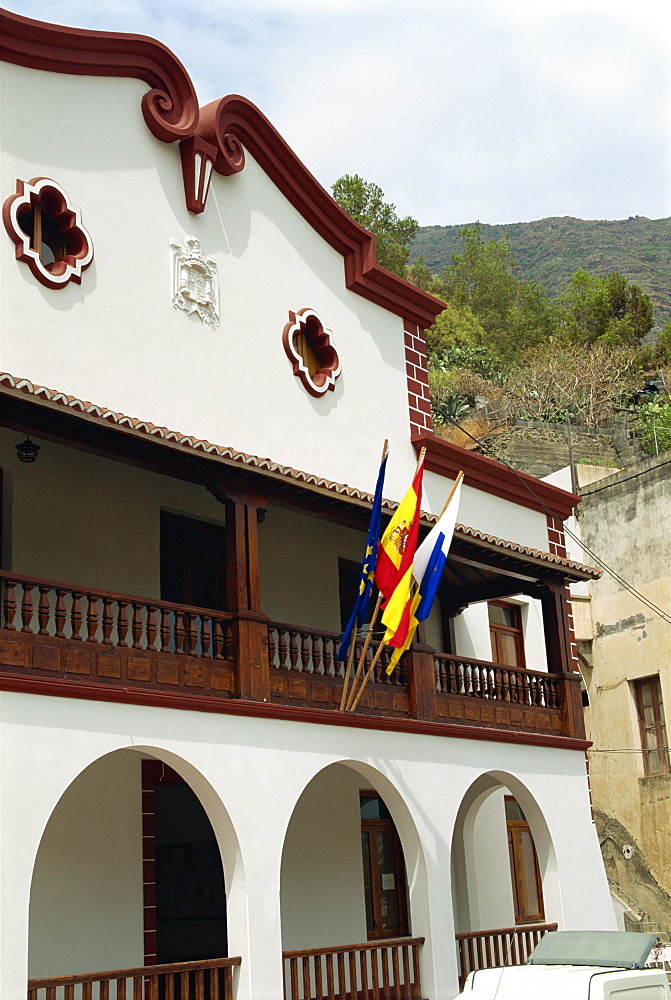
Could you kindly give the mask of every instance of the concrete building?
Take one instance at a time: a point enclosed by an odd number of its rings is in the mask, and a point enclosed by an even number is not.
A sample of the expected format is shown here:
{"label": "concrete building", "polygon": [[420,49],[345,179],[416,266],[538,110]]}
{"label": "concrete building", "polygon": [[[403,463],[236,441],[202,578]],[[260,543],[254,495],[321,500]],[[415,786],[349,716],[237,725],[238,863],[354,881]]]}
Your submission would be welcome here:
{"label": "concrete building", "polygon": [[[0,650],[0,998],[7,1000],[159,996],[270,1000],[359,995],[449,1000],[470,966],[518,958],[547,926],[607,928],[615,924],[589,805],[583,721],[567,584],[595,579],[596,571],[566,556],[562,525],[577,501],[573,495],[438,440],[431,431],[424,333],[442,304],[376,265],[373,237],[350,220],[312,177],[257,108],[236,95],[199,109],[191,79],[174,55],[153,39],[47,26],[6,12],[0,15],[3,42],[1,407],[2,539]],[[459,521],[432,618],[391,677],[381,661],[356,713],[339,712],[345,667],[334,657],[363,550],[383,439],[391,446],[383,513],[392,514],[410,482],[420,449],[426,448],[422,532],[431,527],[460,468],[466,472]]]}

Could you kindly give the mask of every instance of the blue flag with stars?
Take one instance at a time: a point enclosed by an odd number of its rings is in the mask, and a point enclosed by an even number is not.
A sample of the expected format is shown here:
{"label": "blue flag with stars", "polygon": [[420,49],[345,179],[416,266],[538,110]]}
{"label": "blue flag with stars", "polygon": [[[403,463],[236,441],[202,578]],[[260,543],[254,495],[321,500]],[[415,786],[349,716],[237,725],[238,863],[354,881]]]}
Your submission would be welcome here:
{"label": "blue flag with stars", "polygon": [[365,622],[369,604],[374,584],[374,575],[377,557],[378,542],[380,533],[382,510],[382,494],[386,469],[387,458],[386,454],[380,466],[374,498],[366,544],[365,553],[361,569],[359,585],[359,593],[335,657],[340,660],[347,660],[350,644],[357,620],[361,623]]}

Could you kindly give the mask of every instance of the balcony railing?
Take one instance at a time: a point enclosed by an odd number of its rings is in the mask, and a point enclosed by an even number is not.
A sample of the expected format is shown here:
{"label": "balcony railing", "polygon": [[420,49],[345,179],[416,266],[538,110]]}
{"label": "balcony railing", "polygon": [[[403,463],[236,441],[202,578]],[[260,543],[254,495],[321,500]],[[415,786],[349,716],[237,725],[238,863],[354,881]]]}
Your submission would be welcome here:
{"label": "balcony railing", "polygon": [[507,928],[457,934],[456,938],[459,964],[459,983],[462,988],[469,973],[481,969],[524,964],[531,953],[546,932],[557,930],[558,924],[523,925]]}
{"label": "balcony railing", "polygon": [[115,647],[190,655],[221,660],[233,660],[233,647],[230,626],[231,614],[88,588],[84,589],[60,583],[0,572],[3,593],[2,608],[2,628],[36,635],[96,643]]}
{"label": "balcony railing", "polygon": [[434,654],[437,692],[515,704],[557,709],[561,707],[560,678],[547,672],[536,672],[445,654]]}
{"label": "balcony railing", "polygon": [[350,1000],[355,997],[359,1000],[422,1000],[419,960],[419,950],[425,938],[405,938],[337,947],[283,952],[284,970],[284,1000]]}
{"label": "balcony railing", "polygon": [[[335,657],[340,636],[333,632],[270,621],[260,613],[234,613],[193,607],[0,571],[0,673],[27,675],[33,679],[78,681],[134,692],[157,692],[251,701],[304,708],[336,710],[341,702],[344,667]],[[392,650],[385,648],[358,707],[358,714],[488,727],[554,736],[583,736],[578,676],[523,670],[435,652],[429,646],[419,646],[408,651],[390,677],[385,670]],[[370,664],[378,643],[376,638],[367,649],[365,668]],[[356,663],[364,645],[358,639]]]}
{"label": "balcony railing", "polygon": [[234,957],[201,961],[131,968],[54,978],[29,980],[27,1000],[160,1000],[233,1000],[233,968],[241,964],[241,957]]}

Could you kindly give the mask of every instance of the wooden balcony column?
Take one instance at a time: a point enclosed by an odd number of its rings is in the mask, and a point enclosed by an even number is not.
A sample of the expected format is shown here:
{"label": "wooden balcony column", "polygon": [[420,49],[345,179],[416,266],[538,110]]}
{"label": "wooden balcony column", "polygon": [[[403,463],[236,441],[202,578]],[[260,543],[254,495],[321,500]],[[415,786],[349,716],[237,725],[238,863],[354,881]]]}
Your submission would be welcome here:
{"label": "wooden balcony column", "polygon": [[553,582],[547,581],[539,589],[539,596],[541,600],[548,666],[550,672],[562,675],[564,682],[564,694],[562,705],[564,735],[580,739],[585,739],[584,721],[580,683],[580,674],[574,669],[571,646],[571,635],[569,629],[567,596],[565,582]]}
{"label": "wooden balcony column", "polygon": [[405,659],[407,666],[407,674],[409,709],[411,717],[428,721],[436,721],[438,717],[436,690],[436,679],[434,661],[435,649],[425,643],[425,631],[424,626],[420,625],[417,630],[415,640],[405,655]]}
{"label": "wooden balcony column", "polygon": [[236,682],[235,695],[241,699],[264,702],[270,702],[270,682],[268,648],[268,617],[260,612],[259,564],[258,553],[258,530],[259,512],[265,505],[265,498],[235,494],[217,486],[210,486],[210,492],[224,505],[226,530],[226,585],[228,610],[233,616],[232,626],[236,655]]}

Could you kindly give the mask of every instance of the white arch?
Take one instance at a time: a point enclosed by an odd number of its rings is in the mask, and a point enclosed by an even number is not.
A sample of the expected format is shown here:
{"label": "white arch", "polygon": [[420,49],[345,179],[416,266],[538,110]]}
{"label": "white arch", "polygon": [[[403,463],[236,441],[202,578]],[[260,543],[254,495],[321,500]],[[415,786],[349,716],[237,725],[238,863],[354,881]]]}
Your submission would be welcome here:
{"label": "white arch", "polygon": [[[556,853],[547,821],[535,797],[529,788],[512,773],[498,770],[490,770],[478,776],[464,793],[456,817],[452,838],[452,886],[455,920],[459,930],[471,930],[474,916],[471,911],[468,879],[474,877],[479,860],[473,856],[473,829],[478,812],[491,796],[502,789],[508,789],[519,803],[528,821],[536,849],[543,888],[546,921],[563,924],[561,891]],[[507,877],[508,869],[506,853],[505,873]]]}
{"label": "white arch", "polygon": [[[191,762],[159,745],[121,746],[92,758],[63,786],[45,822],[32,865],[30,916],[31,950],[29,976],[52,975],[144,964],[143,936],[142,861],[142,794],[139,765],[142,757],[163,761],[183,777],[201,803],[212,826],[220,852],[226,888],[230,954],[239,954],[246,944],[247,922],[246,880],[238,836],[226,807],[210,782]],[[71,915],[75,912],[78,891],[77,874],[81,871],[80,896],[92,907],[92,879],[104,874],[107,860],[106,881],[100,885],[98,918],[104,925],[107,915],[103,912],[111,897],[116,912],[109,913],[110,934],[101,934],[95,919],[91,921],[91,939],[98,942],[100,961],[86,957],[86,914],[79,915],[78,928],[84,927],[80,964],[66,968],[67,956],[51,955],[44,942],[49,938],[48,927],[50,919],[62,923],[67,912],[67,899],[72,896]],[[71,856],[76,846],[67,842],[73,830],[91,824],[81,835],[92,857]],[[64,890],[61,908],[56,907],[59,884]],[[43,957],[35,953],[35,937],[40,938]],[[96,817],[94,810],[102,805],[103,817]],[[49,968],[40,968],[39,961],[49,961]],[[87,797],[94,808],[86,812]],[[109,812],[105,813],[106,800],[110,799]],[[84,969],[81,963],[90,962],[92,967]],[[68,811],[81,809],[79,817]],[[87,871],[87,861],[95,870]],[[73,942],[73,955],[78,948]]]}

